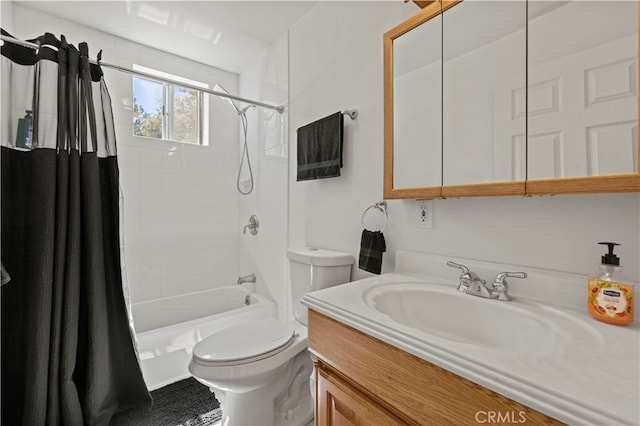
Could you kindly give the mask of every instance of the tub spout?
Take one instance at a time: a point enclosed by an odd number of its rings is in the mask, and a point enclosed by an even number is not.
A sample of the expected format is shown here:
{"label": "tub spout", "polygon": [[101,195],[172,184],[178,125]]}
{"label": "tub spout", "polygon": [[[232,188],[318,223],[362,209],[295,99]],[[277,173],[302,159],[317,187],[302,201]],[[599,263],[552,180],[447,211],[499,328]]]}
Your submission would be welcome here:
{"label": "tub spout", "polygon": [[250,275],[238,277],[237,284],[250,283],[254,283],[256,282],[256,278],[255,274],[250,274]]}

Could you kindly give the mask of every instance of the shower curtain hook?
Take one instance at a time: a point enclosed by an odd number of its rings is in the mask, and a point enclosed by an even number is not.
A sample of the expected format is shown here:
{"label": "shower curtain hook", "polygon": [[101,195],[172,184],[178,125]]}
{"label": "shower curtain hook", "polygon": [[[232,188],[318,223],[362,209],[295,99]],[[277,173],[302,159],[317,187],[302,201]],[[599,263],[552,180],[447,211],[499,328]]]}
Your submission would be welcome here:
{"label": "shower curtain hook", "polygon": [[343,115],[347,115],[353,120],[355,120],[357,118],[358,114],[358,110],[356,109],[350,109],[352,110],[347,109],[345,110],[343,110],[342,113]]}

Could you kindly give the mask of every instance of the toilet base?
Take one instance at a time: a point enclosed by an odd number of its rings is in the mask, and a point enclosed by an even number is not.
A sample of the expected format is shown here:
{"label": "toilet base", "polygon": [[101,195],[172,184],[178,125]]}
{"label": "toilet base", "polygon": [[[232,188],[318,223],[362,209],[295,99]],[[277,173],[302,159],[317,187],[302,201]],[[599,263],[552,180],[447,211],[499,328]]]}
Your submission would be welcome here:
{"label": "toilet base", "polygon": [[260,388],[247,392],[233,392],[228,390],[222,391],[213,387],[212,389],[221,403],[222,413],[222,419],[221,424],[226,426],[243,425],[257,425],[261,426],[270,425],[303,426],[307,424],[313,419],[314,403],[309,391],[309,379],[312,372],[312,362],[308,352],[304,350],[296,355],[286,366],[274,381]]}

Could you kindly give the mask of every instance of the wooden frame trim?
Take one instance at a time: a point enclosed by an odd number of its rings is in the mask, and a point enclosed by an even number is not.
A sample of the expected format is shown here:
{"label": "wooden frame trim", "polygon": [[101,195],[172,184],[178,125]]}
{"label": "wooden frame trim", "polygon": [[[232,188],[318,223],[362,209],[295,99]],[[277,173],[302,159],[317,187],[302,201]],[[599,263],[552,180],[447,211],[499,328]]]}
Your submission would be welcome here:
{"label": "wooden frame trim", "polygon": [[439,0],[404,0],[404,3],[409,3],[407,2],[411,1],[416,5],[422,9]]}
{"label": "wooden frame trim", "polygon": [[449,185],[443,185],[441,192],[443,198],[456,197],[490,196],[502,196],[525,195],[525,181],[518,181],[510,182],[505,182],[479,183],[471,184]]}
{"label": "wooden frame trim", "polygon": [[576,194],[595,193],[611,193],[634,192],[640,192],[640,174],[620,174],[618,175],[610,175],[579,177],[572,177],[557,179],[538,179],[526,181],[526,195],[532,195]]}
{"label": "wooden frame trim", "polygon": [[419,187],[413,188],[393,189],[390,191],[384,193],[384,199],[431,199],[442,198],[442,186],[436,186],[434,187]]}

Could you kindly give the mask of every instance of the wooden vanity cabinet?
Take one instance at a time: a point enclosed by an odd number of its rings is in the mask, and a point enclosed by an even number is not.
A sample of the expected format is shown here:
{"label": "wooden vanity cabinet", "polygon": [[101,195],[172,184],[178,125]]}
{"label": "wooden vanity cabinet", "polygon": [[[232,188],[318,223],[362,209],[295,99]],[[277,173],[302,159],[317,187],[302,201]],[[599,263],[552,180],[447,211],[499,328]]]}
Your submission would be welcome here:
{"label": "wooden vanity cabinet", "polygon": [[315,311],[309,309],[309,349],[316,357],[316,425],[395,425],[399,424],[420,425],[452,424],[459,425],[491,423],[514,424],[520,423],[558,425],[563,424],[554,419],[386,343]]}

